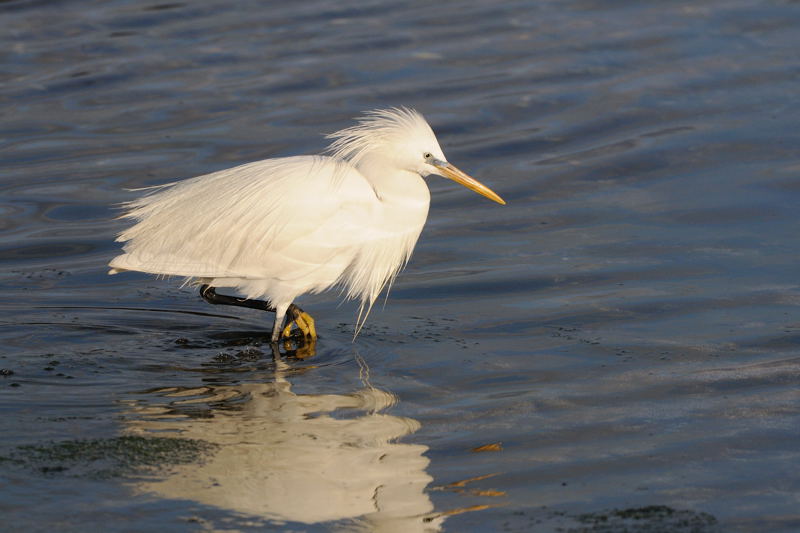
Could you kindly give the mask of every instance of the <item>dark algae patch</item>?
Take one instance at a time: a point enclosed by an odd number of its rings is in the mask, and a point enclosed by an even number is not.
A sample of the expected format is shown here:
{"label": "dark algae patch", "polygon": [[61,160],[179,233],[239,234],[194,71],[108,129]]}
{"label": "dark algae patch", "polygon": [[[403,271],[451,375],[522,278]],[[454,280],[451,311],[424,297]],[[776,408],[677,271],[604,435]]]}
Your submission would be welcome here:
{"label": "dark algae patch", "polygon": [[679,533],[707,533],[718,532],[717,521],[713,516],[707,513],[684,510],[676,510],[666,506],[654,505],[642,507],[583,514],[575,518],[585,526],[567,529],[571,533],[666,533],[670,532]]}
{"label": "dark algae patch", "polygon": [[662,505],[653,505],[641,507],[606,510],[588,513],[576,514],[544,508],[540,512],[522,511],[515,512],[503,522],[502,531],[511,532],[534,531],[555,531],[561,533],[721,533],[717,519],[709,513],[687,510],[681,510]]}
{"label": "dark algae patch", "polygon": [[129,436],[122,436],[113,438],[103,439],[71,440],[41,444],[19,446],[7,456],[0,456],[0,468],[15,465],[39,471],[44,474],[65,474],[73,476],[100,478],[119,477],[140,474],[155,468],[201,461],[203,457],[216,449],[217,445],[193,439]]}

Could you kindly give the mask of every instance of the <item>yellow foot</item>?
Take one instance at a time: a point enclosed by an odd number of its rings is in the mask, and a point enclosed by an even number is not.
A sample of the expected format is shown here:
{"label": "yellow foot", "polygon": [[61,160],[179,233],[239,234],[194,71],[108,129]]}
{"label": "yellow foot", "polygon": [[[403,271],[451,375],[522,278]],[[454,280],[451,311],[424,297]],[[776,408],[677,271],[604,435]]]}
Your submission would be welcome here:
{"label": "yellow foot", "polygon": [[287,340],[291,335],[292,326],[294,323],[301,332],[304,338],[310,339],[315,341],[317,338],[314,319],[307,313],[292,303],[288,310],[289,319],[286,326],[282,332],[281,337]]}
{"label": "yellow foot", "polygon": [[316,354],[316,340],[313,338],[307,338],[305,339],[297,339],[293,342],[286,339],[283,340],[283,345],[286,355],[300,359],[304,359],[312,357]]}

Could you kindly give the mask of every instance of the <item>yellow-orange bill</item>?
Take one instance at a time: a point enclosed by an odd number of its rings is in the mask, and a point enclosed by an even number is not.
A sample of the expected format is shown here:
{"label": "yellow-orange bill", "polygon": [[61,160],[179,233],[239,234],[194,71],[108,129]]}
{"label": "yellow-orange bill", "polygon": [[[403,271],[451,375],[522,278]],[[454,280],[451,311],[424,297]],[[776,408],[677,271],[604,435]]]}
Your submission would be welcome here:
{"label": "yellow-orange bill", "polygon": [[468,175],[450,163],[443,162],[434,165],[442,172],[443,176],[448,178],[500,204],[505,205],[506,203],[502,198],[493,191],[478,181]]}

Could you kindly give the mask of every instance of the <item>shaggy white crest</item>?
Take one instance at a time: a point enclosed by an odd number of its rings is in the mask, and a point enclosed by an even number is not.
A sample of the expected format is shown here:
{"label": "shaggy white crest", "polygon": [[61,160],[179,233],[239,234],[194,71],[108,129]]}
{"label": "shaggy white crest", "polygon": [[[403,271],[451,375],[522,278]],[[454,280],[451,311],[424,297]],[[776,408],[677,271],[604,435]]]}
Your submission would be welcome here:
{"label": "shaggy white crest", "polygon": [[[447,162],[429,125],[419,113],[404,107],[368,112],[356,125],[331,134],[330,156],[297,156],[260,161],[149,189],[143,196],[124,205],[126,211],[121,217],[136,222],[118,236],[125,252],[111,260],[111,274],[127,270],[182,277],[210,287],[229,287],[250,299],[267,299],[276,310],[272,341],[280,339],[282,322],[293,301],[303,294],[319,292],[337,285],[342,286],[347,297],[361,299],[357,331],[363,324],[374,301],[408,261],[427,217],[430,196],[422,176],[437,172],[502,204],[500,197]],[[315,337],[312,319],[305,313],[294,311],[290,318],[310,337]],[[218,299],[211,303],[242,304]]]}
{"label": "shaggy white crest", "polygon": [[443,157],[433,130],[421,114],[414,110],[403,107],[390,108],[390,109],[369,111],[357,120],[357,124],[330,134],[325,137],[334,140],[326,150],[333,158],[348,161],[356,167],[365,158],[371,154],[380,154],[386,157],[399,149],[412,145],[427,146],[428,150],[435,151],[437,156]]}

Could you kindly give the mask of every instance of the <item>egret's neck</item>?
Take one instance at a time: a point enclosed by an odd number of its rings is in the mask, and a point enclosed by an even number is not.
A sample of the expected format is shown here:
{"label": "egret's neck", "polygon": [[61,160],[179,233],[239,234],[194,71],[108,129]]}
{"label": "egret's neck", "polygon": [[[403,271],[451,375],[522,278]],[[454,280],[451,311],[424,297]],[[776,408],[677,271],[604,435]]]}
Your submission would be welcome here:
{"label": "egret's neck", "polygon": [[430,192],[423,178],[416,173],[387,166],[384,160],[364,159],[358,163],[358,170],[367,178],[381,202],[387,207],[394,206],[424,213],[423,217],[427,215],[428,208],[430,201]]}

